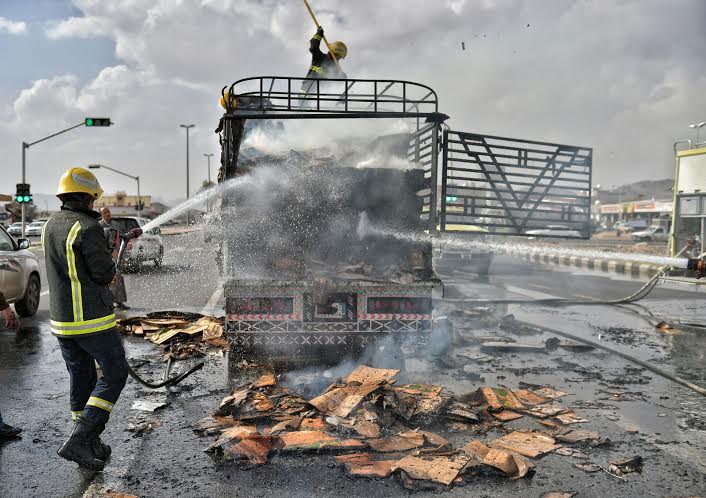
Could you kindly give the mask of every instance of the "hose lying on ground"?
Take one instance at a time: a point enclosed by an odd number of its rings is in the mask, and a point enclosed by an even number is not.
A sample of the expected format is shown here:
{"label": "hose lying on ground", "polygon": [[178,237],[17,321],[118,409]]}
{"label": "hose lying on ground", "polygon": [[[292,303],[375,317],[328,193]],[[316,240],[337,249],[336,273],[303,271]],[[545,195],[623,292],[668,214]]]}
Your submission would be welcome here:
{"label": "hose lying on ground", "polygon": [[155,384],[148,382],[143,379],[128,365],[128,372],[131,377],[144,386],[151,389],[156,389],[161,387],[172,386],[176,385],[193,373],[203,368],[205,362],[200,362],[186,372],[171,378],[166,379],[162,382]]}
{"label": "hose lying on ground", "polygon": [[559,335],[603,350],[621,357],[629,361],[641,366],[662,377],[677,383],[703,396],[706,396],[706,389],[682,378],[678,376],[665,371],[644,361],[609,347],[603,344],[582,338],[578,336],[554,329],[522,321],[518,321],[521,325],[544,332]]}
{"label": "hose lying on ground", "polygon": [[[561,298],[533,299],[445,299],[445,301],[452,302],[462,302],[466,304],[532,304],[552,306],[595,305],[619,305],[632,304],[646,297],[656,286],[658,282],[658,280],[672,267],[668,265],[661,268],[652,278],[633,294],[617,300],[572,300]],[[676,258],[681,256],[689,246],[686,246],[674,256]],[[706,256],[706,252],[698,257],[698,259]]]}

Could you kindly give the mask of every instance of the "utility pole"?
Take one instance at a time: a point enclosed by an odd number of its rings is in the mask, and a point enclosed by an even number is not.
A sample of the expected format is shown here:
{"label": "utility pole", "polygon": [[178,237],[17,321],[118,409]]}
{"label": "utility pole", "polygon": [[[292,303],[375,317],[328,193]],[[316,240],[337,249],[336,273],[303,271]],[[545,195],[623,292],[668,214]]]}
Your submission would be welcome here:
{"label": "utility pole", "polygon": [[[80,123],[69,127],[30,143],[22,142],[22,184],[26,183],[26,150],[32,146],[82,126],[91,127],[101,127],[110,126],[113,124],[110,118],[101,118],[87,117]],[[22,225],[21,230],[21,237],[24,238],[25,234],[26,216],[25,211],[25,203],[22,203],[21,210]]]}
{"label": "utility pole", "polygon": [[[186,130],[186,199],[188,200],[190,197],[189,174],[189,132],[190,128],[194,127],[194,124],[180,124],[180,126]],[[187,208],[186,215],[186,221],[187,227],[190,223],[189,211]]]}
{"label": "utility pole", "polygon": [[[210,189],[211,178],[210,171],[210,159],[214,154],[212,153],[208,154],[204,153],[203,155],[207,158],[207,172],[208,170],[207,178]],[[210,212],[210,202],[211,201],[207,200],[207,212]]]}

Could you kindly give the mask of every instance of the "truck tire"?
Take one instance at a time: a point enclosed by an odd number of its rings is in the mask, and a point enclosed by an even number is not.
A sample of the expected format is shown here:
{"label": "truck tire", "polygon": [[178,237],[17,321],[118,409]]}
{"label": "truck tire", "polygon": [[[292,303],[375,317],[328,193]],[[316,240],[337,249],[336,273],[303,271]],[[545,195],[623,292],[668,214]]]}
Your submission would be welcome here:
{"label": "truck tire", "polygon": [[38,274],[32,273],[29,278],[25,294],[23,298],[15,303],[15,311],[22,317],[29,317],[35,315],[39,306],[41,289],[41,284]]}

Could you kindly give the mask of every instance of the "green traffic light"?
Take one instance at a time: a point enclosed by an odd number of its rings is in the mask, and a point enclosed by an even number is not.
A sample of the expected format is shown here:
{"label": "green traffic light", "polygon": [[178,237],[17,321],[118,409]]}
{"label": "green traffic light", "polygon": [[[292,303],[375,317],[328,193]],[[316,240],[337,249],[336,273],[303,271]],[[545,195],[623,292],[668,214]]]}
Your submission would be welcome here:
{"label": "green traffic light", "polygon": [[88,126],[93,126],[94,122],[93,119],[89,118],[86,118],[85,121],[85,125]]}
{"label": "green traffic light", "polygon": [[25,203],[29,203],[31,200],[31,196],[24,196],[23,200],[24,200]]}
{"label": "green traffic light", "polygon": [[23,201],[23,196],[21,196],[17,195],[15,200],[17,201],[15,202],[22,203]]}

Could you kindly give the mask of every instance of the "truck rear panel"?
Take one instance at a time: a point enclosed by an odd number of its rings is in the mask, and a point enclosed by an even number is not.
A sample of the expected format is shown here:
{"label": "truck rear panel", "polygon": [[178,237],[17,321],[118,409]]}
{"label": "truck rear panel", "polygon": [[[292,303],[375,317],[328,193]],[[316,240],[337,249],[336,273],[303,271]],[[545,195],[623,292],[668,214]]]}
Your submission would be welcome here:
{"label": "truck rear panel", "polygon": [[410,339],[421,345],[427,341],[431,328],[433,283],[417,282],[409,284],[375,283],[360,281],[338,283],[335,293],[330,296],[328,306],[317,306],[314,301],[314,282],[287,282],[231,280],[226,285],[226,329],[237,354],[248,357],[255,355],[276,360],[324,360],[328,358],[336,360],[346,355],[359,353],[374,339],[393,336],[398,343]]}

